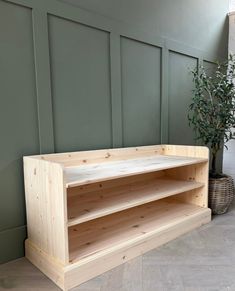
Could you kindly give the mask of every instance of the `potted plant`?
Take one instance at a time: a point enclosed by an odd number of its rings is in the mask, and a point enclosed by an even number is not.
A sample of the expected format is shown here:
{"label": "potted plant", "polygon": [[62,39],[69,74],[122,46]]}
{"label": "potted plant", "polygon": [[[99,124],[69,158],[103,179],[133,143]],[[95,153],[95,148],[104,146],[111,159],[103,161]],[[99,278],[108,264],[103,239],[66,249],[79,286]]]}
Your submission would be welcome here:
{"label": "potted plant", "polygon": [[221,63],[217,63],[215,72],[211,72],[202,67],[193,71],[192,70],[194,86],[192,102],[189,107],[189,112],[188,116],[189,124],[194,130],[196,135],[196,139],[201,141],[205,145],[209,146],[211,150],[211,168],[209,176],[209,206],[214,214],[221,214],[226,212],[234,197],[234,186],[232,178],[229,176],[218,172],[216,168],[216,162],[218,158],[218,153],[220,149],[222,149],[226,142],[233,138],[231,129],[235,126],[235,87],[234,83],[235,71],[235,58],[231,55],[226,62]]}

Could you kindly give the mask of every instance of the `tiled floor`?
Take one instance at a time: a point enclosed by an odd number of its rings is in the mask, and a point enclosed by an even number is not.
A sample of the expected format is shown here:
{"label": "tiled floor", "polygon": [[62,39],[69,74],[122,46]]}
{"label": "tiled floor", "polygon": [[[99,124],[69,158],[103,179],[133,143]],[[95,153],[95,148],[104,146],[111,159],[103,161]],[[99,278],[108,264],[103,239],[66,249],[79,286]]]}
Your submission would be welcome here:
{"label": "tiled floor", "polygon": [[[114,269],[72,290],[81,291],[187,291],[235,291],[235,204],[226,215],[216,216],[210,224],[204,226],[165,245]],[[31,290],[40,291],[49,290],[54,291],[59,289],[39,271],[24,258],[20,259],[0,266],[0,290],[21,291],[27,291]]]}

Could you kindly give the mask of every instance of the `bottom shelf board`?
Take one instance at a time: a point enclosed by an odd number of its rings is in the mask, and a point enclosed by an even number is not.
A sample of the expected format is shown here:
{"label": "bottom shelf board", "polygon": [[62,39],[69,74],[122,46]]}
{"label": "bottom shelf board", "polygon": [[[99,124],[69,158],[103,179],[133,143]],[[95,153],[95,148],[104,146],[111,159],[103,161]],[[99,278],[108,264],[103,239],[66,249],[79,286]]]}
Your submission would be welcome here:
{"label": "bottom shelf board", "polygon": [[132,245],[145,240],[152,236],[169,229],[186,221],[194,216],[207,215],[211,211],[207,208],[203,208],[195,205],[180,202],[171,198],[167,198],[123,211],[104,217],[74,226],[69,228],[69,240],[70,262],[72,263],[93,255],[100,254],[100,255],[111,252],[123,247]]}

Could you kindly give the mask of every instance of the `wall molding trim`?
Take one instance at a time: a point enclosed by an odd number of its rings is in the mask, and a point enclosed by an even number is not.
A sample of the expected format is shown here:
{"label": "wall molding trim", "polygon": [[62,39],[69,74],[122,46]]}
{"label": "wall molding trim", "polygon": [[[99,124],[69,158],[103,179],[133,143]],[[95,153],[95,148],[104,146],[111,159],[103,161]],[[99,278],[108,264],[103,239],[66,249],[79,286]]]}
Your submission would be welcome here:
{"label": "wall molding trim", "polygon": [[54,142],[53,110],[50,74],[50,61],[48,37],[48,14],[71,21],[99,29],[110,33],[110,72],[111,76],[110,85],[111,90],[112,138],[113,147],[120,147],[123,145],[122,114],[122,110],[120,54],[120,38],[125,37],[131,39],[161,48],[161,63],[162,76],[161,85],[161,109],[163,113],[161,117],[161,142],[168,143],[168,82],[167,78],[168,72],[168,56],[170,51],[196,58],[198,63],[205,61],[213,63],[221,57],[174,40],[162,37],[151,32],[142,30],[142,29],[131,24],[124,23],[86,10],[69,3],[64,3],[57,0],[2,0],[4,1],[32,8],[33,30],[35,65],[36,85],[38,108],[39,136],[40,144],[40,153],[45,153],[54,152],[55,147]]}
{"label": "wall molding trim", "polygon": [[36,85],[38,112],[39,136],[40,149],[40,153],[47,153],[54,152],[54,143],[53,122],[52,101],[51,90],[50,67],[49,47],[48,38],[48,21],[46,12],[36,8],[32,10],[33,29],[34,49],[35,69]]}

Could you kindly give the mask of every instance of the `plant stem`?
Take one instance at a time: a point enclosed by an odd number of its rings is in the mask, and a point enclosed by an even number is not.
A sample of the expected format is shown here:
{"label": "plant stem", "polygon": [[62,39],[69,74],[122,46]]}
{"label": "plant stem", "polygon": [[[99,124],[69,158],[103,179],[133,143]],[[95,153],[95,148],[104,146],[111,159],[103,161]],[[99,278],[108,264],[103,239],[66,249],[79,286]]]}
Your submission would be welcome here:
{"label": "plant stem", "polygon": [[212,155],[212,173],[213,175],[216,174],[216,152],[213,152]]}

